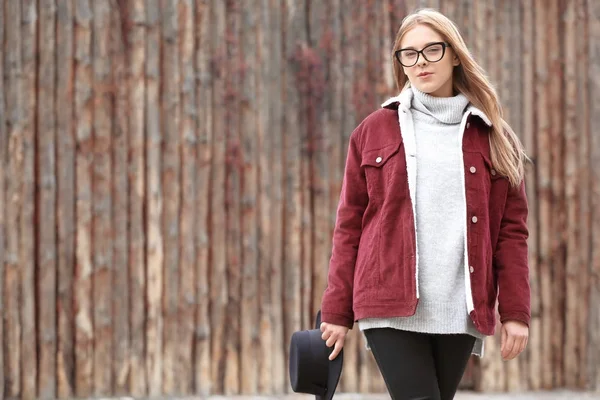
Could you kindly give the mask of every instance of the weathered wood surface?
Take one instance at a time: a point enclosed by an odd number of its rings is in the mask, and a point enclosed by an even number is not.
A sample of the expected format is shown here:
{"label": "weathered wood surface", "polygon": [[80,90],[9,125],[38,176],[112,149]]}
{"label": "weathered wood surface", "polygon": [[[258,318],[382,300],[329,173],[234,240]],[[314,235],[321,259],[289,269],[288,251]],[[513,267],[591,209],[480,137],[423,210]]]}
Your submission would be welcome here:
{"label": "weathered wood surface", "polygon": [[[295,330],[311,328],[326,282],[332,232],[349,137],[356,125],[397,89],[393,88],[391,46],[403,16],[416,7],[438,7],[456,22],[474,55],[488,72],[504,104],[505,116],[520,136],[533,162],[525,168],[529,207],[532,316],[529,346],[517,361],[501,362],[499,335],[486,340],[486,358],[470,360],[461,388],[485,391],[516,391],[565,387],[600,391],[600,168],[600,4],[590,0],[369,0],[354,8],[349,0],[175,0],[27,0],[3,2],[0,8],[0,216],[0,391],[6,398],[57,398],[121,395],[281,394],[290,391],[287,369],[289,337]],[[383,392],[386,386],[357,329],[349,333],[340,390],[348,392]]]}

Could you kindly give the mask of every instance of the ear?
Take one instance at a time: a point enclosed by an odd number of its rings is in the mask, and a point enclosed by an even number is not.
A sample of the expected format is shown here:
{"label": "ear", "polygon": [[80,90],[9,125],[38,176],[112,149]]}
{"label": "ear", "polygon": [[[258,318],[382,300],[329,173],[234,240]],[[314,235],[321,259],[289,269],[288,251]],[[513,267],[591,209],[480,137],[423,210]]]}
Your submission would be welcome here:
{"label": "ear", "polygon": [[453,61],[453,65],[456,66],[460,65],[460,61],[458,57],[455,55],[454,54]]}

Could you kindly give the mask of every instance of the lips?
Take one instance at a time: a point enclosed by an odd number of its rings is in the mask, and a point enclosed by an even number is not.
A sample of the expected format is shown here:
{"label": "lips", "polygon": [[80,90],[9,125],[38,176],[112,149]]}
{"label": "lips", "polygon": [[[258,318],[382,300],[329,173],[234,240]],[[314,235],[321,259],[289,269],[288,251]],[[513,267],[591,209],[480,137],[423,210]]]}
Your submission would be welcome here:
{"label": "lips", "polygon": [[419,74],[418,73],[418,77],[424,77],[432,74],[427,72],[423,72]]}

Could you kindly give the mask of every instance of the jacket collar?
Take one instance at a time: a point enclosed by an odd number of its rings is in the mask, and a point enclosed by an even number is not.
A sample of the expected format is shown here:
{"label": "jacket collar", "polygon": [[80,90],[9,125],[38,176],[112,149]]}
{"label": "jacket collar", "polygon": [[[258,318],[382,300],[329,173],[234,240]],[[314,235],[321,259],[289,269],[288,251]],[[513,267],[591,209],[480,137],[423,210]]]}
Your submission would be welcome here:
{"label": "jacket collar", "polygon": [[[403,109],[409,111],[410,106],[412,102],[413,94],[412,88],[408,87],[401,92],[398,96],[392,97],[387,100],[381,104],[381,108],[399,109]],[[471,104],[470,103],[466,110],[467,113],[477,116],[487,125],[491,127],[492,125],[491,121],[483,111]]]}

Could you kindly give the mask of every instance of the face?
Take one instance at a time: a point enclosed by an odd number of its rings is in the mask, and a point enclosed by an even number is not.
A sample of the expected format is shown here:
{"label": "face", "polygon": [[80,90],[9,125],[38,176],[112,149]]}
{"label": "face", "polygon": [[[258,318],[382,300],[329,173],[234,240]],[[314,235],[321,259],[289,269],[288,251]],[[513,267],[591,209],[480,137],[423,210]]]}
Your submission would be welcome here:
{"label": "face", "polygon": [[403,63],[409,65],[418,57],[418,61],[415,65],[408,67],[402,66],[404,72],[407,76],[412,86],[421,91],[437,97],[449,97],[453,95],[452,76],[454,67],[460,64],[452,48],[446,46],[445,51],[439,46],[434,46],[426,48],[430,44],[438,42],[445,42],[441,35],[427,25],[416,25],[415,27],[406,32],[401,42],[400,49],[412,49],[418,51],[424,49],[425,56],[431,60],[435,60],[444,54],[442,58],[437,62],[430,62],[421,54],[416,54],[416,52],[403,52]]}

